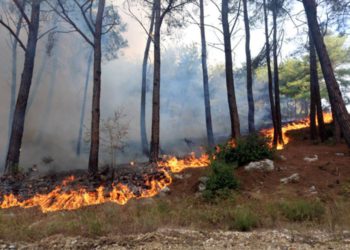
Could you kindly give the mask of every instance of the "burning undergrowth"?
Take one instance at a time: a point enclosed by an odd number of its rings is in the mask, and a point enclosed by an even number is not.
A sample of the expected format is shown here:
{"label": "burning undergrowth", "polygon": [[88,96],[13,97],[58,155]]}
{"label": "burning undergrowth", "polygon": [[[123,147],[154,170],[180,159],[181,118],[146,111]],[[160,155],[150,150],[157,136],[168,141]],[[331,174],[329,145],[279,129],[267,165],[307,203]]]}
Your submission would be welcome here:
{"label": "burning undergrowth", "polygon": [[25,208],[38,207],[44,212],[49,212],[61,210],[72,210],[87,206],[111,202],[121,205],[125,204],[131,199],[137,199],[153,197],[158,194],[164,188],[172,183],[172,178],[171,173],[176,173],[181,171],[186,168],[191,168],[204,167],[210,165],[209,156],[205,154],[198,158],[193,154],[180,160],[175,157],[166,157],[166,160],[162,161],[157,164],[132,165],[115,169],[106,168],[96,177],[92,177],[83,171],[57,174],[38,177],[33,176],[32,172],[14,177],[9,176],[3,177],[0,181],[0,190],[1,194],[0,207],[3,208],[20,207]]}
{"label": "burning undergrowth", "polygon": [[[20,207],[25,208],[38,207],[44,212],[49,212],[63,210],[74,210],[86,206],[95,205],[110,202],[116,203],[120,205],[125,205],[129,200],[153,197],[158,194],[166,187],[172,183],[172,173],[177,173],[189,168],[198,168],[210,166],[210,155],[205,153],[198,157],[193,153],[182,159],[172,156],[165,156],[162,161],[155,164],[133,164],[115,169],[106,168],[96,177],[91,177],[84,171],[80,171],[50,175],[39,177],[32,172],[15,177],[7,176],[3,176],[0,180],[0,208]],[[277,149],[282,149],[287,144],[291,141],[287,134],[290,131],[308,127],[310,123],[308,119],[302,120],[284,125],[282,130],[284,145],[278,145]],[[266,129],[260,133],[270,139],[273,134],[273,129]],[[332,121],[332,114],[324,114],[325,122],[328,123]],[[236,147],[236,143],[230,140],[227,145],[229,147]],[[213,154],[213,159],[217,156]],[[218,147],[216,153],[218,153]]]}

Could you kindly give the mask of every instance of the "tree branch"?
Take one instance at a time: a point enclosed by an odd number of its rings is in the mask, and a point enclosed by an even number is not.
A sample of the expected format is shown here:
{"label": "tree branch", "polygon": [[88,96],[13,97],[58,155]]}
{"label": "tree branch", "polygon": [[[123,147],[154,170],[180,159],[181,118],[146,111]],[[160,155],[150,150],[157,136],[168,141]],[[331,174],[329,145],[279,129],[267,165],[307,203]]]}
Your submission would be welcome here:
{"label": "tree branch", "polygon": [[17,33],[13,31],[10,26],[8,26],[5,22],[4,23],[2,19],[0,19],[0,24],[2,24],[11,34],[17,41],[22,49],[25,51],[26,51],[26,46],[24,44],[16,34]]}

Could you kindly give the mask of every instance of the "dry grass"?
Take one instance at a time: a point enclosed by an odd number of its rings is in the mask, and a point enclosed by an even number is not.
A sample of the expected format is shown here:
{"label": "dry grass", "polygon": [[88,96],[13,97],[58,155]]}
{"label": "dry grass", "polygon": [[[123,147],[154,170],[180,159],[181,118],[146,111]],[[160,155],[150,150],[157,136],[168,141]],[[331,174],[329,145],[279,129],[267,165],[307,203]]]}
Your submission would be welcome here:
{"label": "dry grass", "polygon": [[[98,206],[87,207],[76,211],[66,211],[44,214],[36,209],[13,209],[0,211],[0,238],[13,241],[33,241],[57,234],[76,236],[96,237],[111,234],[129,234],[153,231],[162,227],[183,227],[196,229],[249,230],[257,227],[266,228],[292,228],[296,227],[315,228],[333,231],[350,228],[350,216],[348,212],[349,202],[341,199],[330,203],[318,203],[315,207],[312,202],[292,199],[282,204],[280,200],[249,200],[239,194],[232,194],[230,198],[209,203],[199,197],[187,196],[168,198],[166,197],[132,201],[123,207],[115,204],[105,204]],[[300,211],[307,214],[300,217]],[[319,215],[320,210],[324,211]]]}

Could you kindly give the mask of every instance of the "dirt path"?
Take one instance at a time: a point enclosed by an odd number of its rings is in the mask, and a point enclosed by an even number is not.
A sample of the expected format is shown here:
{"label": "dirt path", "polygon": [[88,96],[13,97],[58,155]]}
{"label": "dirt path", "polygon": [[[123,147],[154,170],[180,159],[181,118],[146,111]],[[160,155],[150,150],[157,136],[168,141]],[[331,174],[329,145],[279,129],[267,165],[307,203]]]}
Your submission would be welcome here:
{"label": "dirt path", "polygon": [[35,243],[27,243],[7,244],[0,241],[0,249],[92,249],[175,249],[247,249],[350,249],[350,232],[344,232],[340,235],[333,235],[318,231],[305,233],[292,232],[287,230],[279,231],[274,230],[249,232],[250,233],[216,231],[214,232],[196,231],[180,229],[162,229],[155,232],[128,236],[112,236],[93,239],[78,237],[65,237],[61,235],[52,236]]}

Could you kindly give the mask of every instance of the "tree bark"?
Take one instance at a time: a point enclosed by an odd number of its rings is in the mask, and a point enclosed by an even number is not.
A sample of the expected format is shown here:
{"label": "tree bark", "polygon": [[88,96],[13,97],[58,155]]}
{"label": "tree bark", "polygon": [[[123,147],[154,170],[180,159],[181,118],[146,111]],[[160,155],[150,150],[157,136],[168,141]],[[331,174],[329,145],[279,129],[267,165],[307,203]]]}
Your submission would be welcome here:
{"label": "tree bark", "polygon": [[250,48],[250,28],[248,12],[247,0],[243,0],[244,23],[245,27],[245,35],[246,33],[245,40],[246,59],[247,89],[248,111],[248,123],[249,133],[251,133],[255,132],[255,123],[254,119],[255,111],[254,103],[253,88],[252,67],[252,62]]}
{"label": "tree bark", "polygon": [[310,136],[313,140],[317,138],[316,118],[317,116],[318,130],[318,134],[322,142],[325,140],[325,127],[324,123],[322,106],[321,101],[319,85],[318,76],[317,61],[317,57],[314,43],[310,31],[309,33],[309,39],[310,61],[310,117]]}
{"label": "tree bark", "polygon": [[209,148],[212,148],[214,145],[214,139],[212,122],[211,111],[210,99],[209,86],[208,74],[207,61],[207,57],[206,36],[205,32],[204,11],[204,0],[200,0],[200,23],[201,45],[201,51],[202,67],[203,79],[204,99],[205,111],[207,136],[208,144]]}
{"label": "tree bark", "polygon": [[271,53],[269,37],[268,22],[268,16],[267,9],[266,0],[263,1],[264,13],[265,32],[266,48],[266,59],[267,63],[268,81],[268,85],[269,95],[271,114],[271,118],[273,125],[274,130],[273,137],[273,145],[276,146],[277,144],[277,139],[278,137],[276,123],[276,114],[274,98],[273,87],[273,82],[271,64],[271,60],[270,55]]}
{"label": "tree bark", "polygon": [[154,45],[154,66],[153,85],[152,108],[152,129],[151,133],[150,154],[150,162],[157,162],[159,157],[159,144],[160,122],[160,72],[161,62],[160,39],[161,20],[160,16],[161,8],[161,4],[160,0],[154,0],[155,21]]}
{"label": "tree bark", "polygon": [[233,69],[232,55],[231,42],[231,37],[229,24],[228,15],[229,11],[228,0],[222,0],[222,7],[221,11],[223,32],[224,40],[225,66],[226,80],[228,100],[229,110],[230,114],[231,128],[231,137],[235,139],[240,137],[240,125],[238,111],[236,101],[234,84]]}
{"label": "tree bark", "polygon": [[279,76],[278,55],[278,50],[277,29],[277,0],[273,0],[273,49],[274,71],[274,90],[275,104],[276,126],[278,138],[277,141],[281,144],[283,144],[282,125],[281,109],[280,104],[280,99],[279,80]]}
{"label": "tree bark", "polygon": [[347,110],[338,84],[336,80],[334,72],[328,52],[323,39],[317,19],[317,12],[315,0],[303,0],[303,3],[307,18],[310,31],[312,35],[320,62],[323,74],[326,84],[330,99],[331,105],[336,119],[339,123],[340,128],[348,146],[350,147],[350,116]]}
{"label": "tree bark", "polygon": [[90,77],[92,61],[93,51],[91,51],[88,60],[88,65],[86,74],[86,78],[84,88],[82,104],[80,116],[80,120],[79,131],[77,141],[76,152],[77,156],[80,156],[81,152],[81,146],[83,134],[84,121],[85,117],[85,111],[86,103],[87,99],[88,87],[90,81]]}
{"label": "tree bark", "polygon": [[41,0],[33,0],[31,6],[31,18],[30,24],[28,27],[28,36],[23,69],[20,86],[13,118],[12,127],[9,146],[5,166],[5,174],[15,174],[18,172],[19,166],[20,151],[22,143],[23,134],[25,121],[25,117],[29,94],[32,81],[36,51],[39,27],[40,11],[40,6]]}
{"label": "tree bark", "polygon": [[141,140],[142,152],[147,156],[149,156],[149,146],[147,137],[146,122],[146,101],[147,79],[147,70],[149,53],[152,40],[152,36],[154,25],[154,9],[152,6],[152,13],[151,17],[149,30],[145,49],[144,53],[142,69],[142,79],[141,92],[140,123]]}
{"label": "tree bark", "polygon": [[89,165],[88,169],[90,173],[94,175],[98,172],[99,147],[99,143],[100,111],[100,106],[101,84],[101,62],[102,54],[101,47],[102,27],[103,17],[105,5],[105,0],[99,0],[98,5],[98,9],[96,17],[94,37],[94,55],[93,78],[93,92],[92,107],[91,130],[91,141],[89,161]]}

